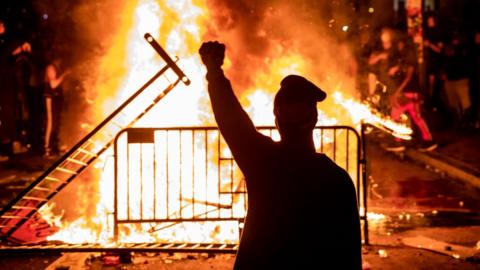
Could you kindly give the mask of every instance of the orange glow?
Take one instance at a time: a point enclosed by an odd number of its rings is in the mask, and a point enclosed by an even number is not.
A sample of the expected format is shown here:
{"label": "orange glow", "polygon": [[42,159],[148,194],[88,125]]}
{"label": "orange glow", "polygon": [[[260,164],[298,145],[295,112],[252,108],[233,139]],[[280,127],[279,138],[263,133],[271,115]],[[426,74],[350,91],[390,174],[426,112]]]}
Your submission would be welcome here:
{"label": "orange glow", "polygon": [[[151,111],[134,125],[139,127],[180,126],[210,126],[215,124],[206,94],[205,71],[197,52],[200,45],[207,33],[206,22],[210,15],[205,1],[195,0],[174,0],[166,1],[144,0],[123,1],[123,19],[116,32],[113,44],[102,58],[100,64],[98,79],[93,87],[98,90],[94,101],[102,107],[95,112],[98,122],[103,119],[162,67],[163,63],[143,37],[146,32],[151,33],[172,57],[178,55],[180,59],[177,63],[193,83],[188,88],[180,84]],[[81,217],[71,223],[61,222],[61,216],[52,215],[53,204],[47,204],[41,211],[44,217],[60,228],[59,232],[49,237],[48,240],[59,240],[71,243],[96,242],[107,245],[113,243],[113,218],[114,174],[113,150],[109,149],[97,162],[99,199],[96,203],[95,216]],[[292,50],[273,60],[268,61],[268,70],[254,72],[252,87],[239,94],[239,98],[256,125],[274,125],[272,100],[282,78],[290,73],[303,74],[315,81],[320,77],[305,60],[306,56],[302,55],[298,50]],[[411,132],[409,128],[384,119],[372,112],[371,108],[354,100],[352,87],[347,87],[343,93],[329,91],[339,78],[344,78],[340,75],[325,78],[321,81],[331,98],[319,105],[319,125],[349,125],[358,127],[362,120],[381,127],[386,127],[395,135],[407,138]],[[235,222],[225,222],[220,226],[216,224],[164,224],[171,228],[152,233],[159,228],[143,223],[138,225],[124,226],[120,231],[119,242],[185,241],[194,242],[234,242],[238,240],[238,229]],[[128,206],[125,200],[119,200],[125,203],[118,206],[120,218],[125,216],[128,210],[133,217],[140,217],[139,210],[144,203],[143,215],[153,217],[156,211],[162,211],[160,206],[155,210],[149,207],[154,203],[153,193],[147,190],[154,190],[153,183],[147,179],[143,184],[147,188],[143,191],[137,190],[139,186],[129,183],[120,173],[119,182],[119,198],[125,198],[128,191],[134,197],[128,198],[132,203]],[[205,202],[222,203],[222,199],[214,201],[209,194],[217,194],[219,188],[197,192],[205,195],[192,202],[191,197],[192,190],[183,190],[184,200],[188,205],[184,211],[192,217],[199,215],[193,209],[193,205],[205,205]],[[142,96],[137,108],[130,108],[125,113],[131,117],[153,98],[157,92],[147,92]],[[150,87],[160,89],[176,79],[173,73],[167,72],[166,76]],[[139,155],[139,151],[167,151],[163,149],[140,149],[140,145],[132,145],[129,149],[132,156]],[[138,171],[139,164],[121,158],[119,168],[131,166],[132,171]],[[181,170],[186,174],[192,174],[189,170],[191,164],[196,157],[191,157],[182,166]],[[234,73],[230,59],[226,59],[226,72]],[[147,166],[142,171],[153,177],[153,168]],[[196,145],[185,141],[186,153]],[[232,156],[225,147],[221,152],[223,156]],[[198,182],[212,181],[208,177],[199,177]],[[236,215],[244,215],[242,207],[238,207]],[[179,207],[173,199],[170,206],[174,209]],[[324,140],[327,144],[333,140],[325,136]],[[177,175],[170,175],[171,179],[182,179]],[[173,182],[171,188],[177,188],[178,182]],[[169,158],[175,160],[179,157],[172,154]],[[203,167],[211,168],[212,164],[202,164]],[[244,201],[238,201],[238,205],[243,205]],[[234,86],[239,82],[231,81]],[[145,165],[152,162],[147,159]]]}
{"label": "orange glow", "polygon": [[368,105],[357,101],[351,98],[345,98],[342,93],[337,91],[333,95],[335,102],[343,107],[349,114],[352,120],[353,124],[358,126],[362,122],[368,123],[379,128],[391,133],[396,137],[408,140],[411,139],[412,132],[411,128],[403,124],[395,122],[388,117],[385,117],[380,114],[375,112],[375,110]]}

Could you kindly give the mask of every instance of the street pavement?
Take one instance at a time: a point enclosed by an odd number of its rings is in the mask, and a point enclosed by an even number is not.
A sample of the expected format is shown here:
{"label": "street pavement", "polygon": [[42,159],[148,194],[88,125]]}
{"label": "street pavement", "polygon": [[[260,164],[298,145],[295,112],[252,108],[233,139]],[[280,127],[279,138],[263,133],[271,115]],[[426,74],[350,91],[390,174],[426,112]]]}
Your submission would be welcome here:
{"label": "street pavement", "polygon": [[[478,250],[480,243],[480,185],[461,179],[445,168],[438,168],[428,159],[418,159],[415,154],[420,152],[414,147],[409,147],[404,154],[387,153],[381,146],[389,139],[377,133],[367,135],[368,210],[369,214],[369,228],[370,244],[363,247],[364,269],[475,269],[480,269]],[[479,166],[480,155],[478,150],[480,145],[479,135],[478,131],[441,132],[434,134],[440,147],[431,153],[420,153],[434,160],[441,160],[475,176]],[[231,269],[235,255],[140,253],[133,256],[131,263],[122,264],[120,269]],[[39,175],[54,160],[45,160],[40,157],[32,157],[22,155],[9,162],[0,164],[0,202],[3,206]],[[24,254],[20,255],[0,254],[0,264],[9,269],[61,269],[77,258],[86,269],[114,269],[118,266],[107,266],[102,258],[101,254],[88,254],[86,261],[85,254],[71,255],[70,262],[65,262],[65,256],[59,254]],[[336,262],[319,262],[319,267],[331,265]]]}

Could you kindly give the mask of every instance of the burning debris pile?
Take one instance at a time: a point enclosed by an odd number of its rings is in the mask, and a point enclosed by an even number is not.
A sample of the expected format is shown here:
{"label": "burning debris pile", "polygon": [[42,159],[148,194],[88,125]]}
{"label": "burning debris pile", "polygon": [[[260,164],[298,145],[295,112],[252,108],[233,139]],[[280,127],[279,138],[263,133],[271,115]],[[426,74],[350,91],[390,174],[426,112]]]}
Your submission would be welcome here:
{"label": "burning debris pile", "polygon": [[[102,51],[78,67],[92,70],[83,79],[90,85],[87,96],[95,100],[94,122],[99,122],[125,100],[160,67],[160,59],[142,38],[149,31],[170,54],[182,56],[178,64],[190,78],[192,83],[189,88],[176,90],[137,122],[136,126],[150,127],[167,126],[209,126],[214,124],[205,90],[204,71],[197,52],[199,44],[204,40],[216,39],[228,45],[226,71],[233,85],[256,125],[273,125],[272,100],[282,78],[291,73],[302,74],[321,85],[331,97],[319,106],[319,123],[323,125],[347,125],[359,127],[362,122],[368,122],[397,136],[408,137],[411,131],[408,127],[397,124],[375,113],[370,107],[356,100],[359,95],[355,89],[355,79],[353,54],[343,36],[337,37],[331,26],[347,20],[348,14],[334,14],[327,3],[316,1],[305,1],[300,4],[285,0],[272,1],[228,1],[214,0],[198,1],[188,0],[178,1],[138,0],[115,2],[113,10],[104,5],[80,6],[76,16],[101,10],[108,16],[109,11],[119,25],[111,25],[110,34],[100,41],[105,45]],[[99,158],[93,171],[81,176],[79,180],[54,199],[55,207],[49,203],[40,212],[53,226],[58,227],[58,232],[48,237],[49,240],[58,240],[70,243],[94,242],[107,244],[113,241],[112,217],[114,200],[112,149],[109,149]],[[176,226],[172,224],[174,239],[185,241],[234,241],[239,232],[235,225],[220,226],[215,224],[200,228],[197,224]],[[120,231],[120,242],[152,242],[162,240],[173,241],[164,235],[157,237],[146,232],[155,230],[155,226],[143,223]],[[87,35],[96,32],[93,24],[85,19],[78,22]],[[174,74],[166,74],[165,83],[174,80]],[[56,209],[65,209],[65,217],[60,214]],[[97,18],[91,20],[98,23],[104,19]]]}

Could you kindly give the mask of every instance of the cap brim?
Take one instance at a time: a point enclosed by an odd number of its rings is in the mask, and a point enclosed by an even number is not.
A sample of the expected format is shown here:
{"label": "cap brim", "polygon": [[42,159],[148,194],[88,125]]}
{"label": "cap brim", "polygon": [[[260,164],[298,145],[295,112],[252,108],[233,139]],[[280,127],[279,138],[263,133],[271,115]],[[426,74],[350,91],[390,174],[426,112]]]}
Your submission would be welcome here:
{"label": "cap brim", "polygon": [[316,90],[315,93],[315,98],[317,102],[320,102],[326,99],[327,95],[322,89],[318,88],[317,92]]}
{"label": "cap brim", "polygon": [[281,86],[275,98],[275,104],[286,103],[290,103],[303,102],[307,103],[312,104],[325,100],[327,94],[321,89],[313,83],[301,76],[297,75],[287,75],[281,82]]}

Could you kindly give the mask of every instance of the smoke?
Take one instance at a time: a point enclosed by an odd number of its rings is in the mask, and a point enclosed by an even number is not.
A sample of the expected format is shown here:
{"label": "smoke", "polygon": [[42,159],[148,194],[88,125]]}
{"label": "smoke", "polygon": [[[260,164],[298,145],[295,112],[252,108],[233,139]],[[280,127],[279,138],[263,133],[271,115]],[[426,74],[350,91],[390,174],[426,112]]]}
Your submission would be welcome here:
{"label": "smoke", "polygon": [[[299,72],[316,83],[329,94],[337,89],[356,95],[354,84],[355,64],[350,43],[346,42],[350,32],[343,32],[341,27],[346,25],[353,30],[352,7],[347,0],[326,1],[252,0],[206,0],[209,16],[202,28],[206,26],[207,30],[203,40],[216,39],[227,44],[227,55],[230,61],[227,67],[227,73],[238,92],[247,92],[260,84],[272,92],[276,91],[281,79],[274,68],[279,66],[277,60],[282,59],[292,66],[296,61],[301,68]],[[116,63],[102,63],[108,53],[125,54],[126,39],[114,40],[119,36],[129,36],[124,33],[118,36],[118,32],[132,19],[125,11],[127,6],[135,6],[138,1],[94,0],[72,1],[51,0],[38,5],[42,12],[49,14],[56,33],[57,55],[66,60],[66,66],[73,70],[68,88],[73,89],[67,97],[72,105],[65,108],[66,116],[70,121],[64,123],[71,127],[63,129],[71,132],[64,132],[63,137],[70,143],[76,142],[98,122],[96,115],[104,112],[97,105],[114,98],[115,92],[111,89],[118,89],[125,71],[123,66],[113,67]],[[169,21],[178,20],[178,15],[167,13]],[[102,65],[109,65],[109,69],[102,69]],[[86,128],[79,131],[81,124]]]}
{"label": "smoke", "polygon": [[69,120],[62,123],[62,135],[63,143],[70,147],[87,133],[89,129],[81,129],[82,124],[94,124],[96,120],[90,117],[95,109],[92,105],[98,94],[95,88],[99,80],[105,80],[105,77],[111,77],[111,74],[103,74],[99,72],[101,58],[111,46],[118,26],[122,20],[122,1],[108,0],[103,1],[87,0],[66,1],[60,0],[48,0],[46,1],[37,1],[33,3],[36,13],[41,17],[39,24],[41,29],[39,35],[44,44],[36,53],[42,54],[46,64],[54,61],[59,62],[61,72],[67,69],[71,71],[65,82],[65,96],[67,104],[64,108],[64,119]]}
{"label": "smoke", "polygon": [[[298,55],[302,56],[300,60],[306,67],[303,75],[317,83],[323,89],[330,92],[341,85],[344,92],[354,93],[353,84],[355,71],[352,50],[348,42],[349,34],[348,30],[353,28],[352,16],[353,8],[348,2],[336,1],[301,1],[275,0],[264,1],[244,0],[208,0],[208,4],[212,19],[212,25],[204,39],[217,39],[226,44],[227,48],[227,55],[231,62],[228,74],[233,83],[240,91],[254,87],[256,75],[264,73],[272,73],[272,63],[277,59],[290,55]],[[268,89],[272,91],[277,89]]]}

